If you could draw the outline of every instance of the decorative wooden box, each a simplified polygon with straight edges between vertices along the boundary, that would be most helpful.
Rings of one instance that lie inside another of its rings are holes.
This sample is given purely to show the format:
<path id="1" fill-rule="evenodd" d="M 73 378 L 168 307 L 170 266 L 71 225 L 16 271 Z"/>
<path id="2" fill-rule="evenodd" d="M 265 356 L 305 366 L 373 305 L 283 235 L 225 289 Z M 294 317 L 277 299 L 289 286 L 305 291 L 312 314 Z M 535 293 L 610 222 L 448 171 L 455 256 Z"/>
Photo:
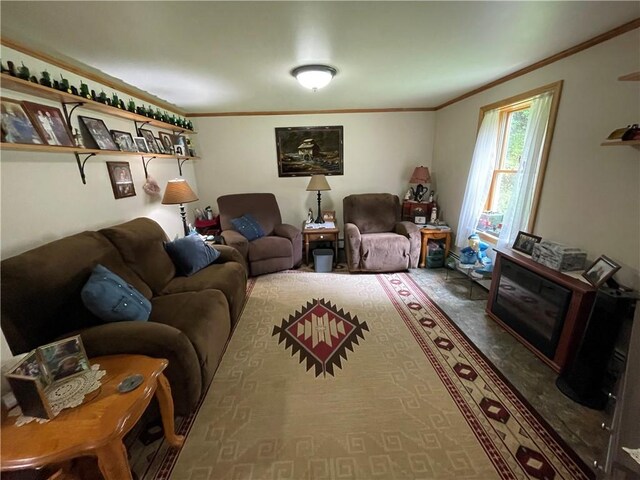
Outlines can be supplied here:
<path id="1" fill-rule="evenodd" d="M 558 243 L 544 240 L 534 245 L 532 255 L 533 260 L 541 264 L 558 271 L 569 271 L 584 270 L 587 253 L 578 248 L 568 246 Z"/>

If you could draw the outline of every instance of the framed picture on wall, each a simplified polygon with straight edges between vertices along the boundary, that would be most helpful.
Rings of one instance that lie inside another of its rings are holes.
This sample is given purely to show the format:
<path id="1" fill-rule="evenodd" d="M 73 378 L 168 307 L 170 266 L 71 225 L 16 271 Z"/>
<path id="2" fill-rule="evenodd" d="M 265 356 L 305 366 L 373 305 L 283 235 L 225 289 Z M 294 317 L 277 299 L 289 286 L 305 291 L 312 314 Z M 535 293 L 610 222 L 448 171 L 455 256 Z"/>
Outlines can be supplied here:
<path id="1" fill-rule="evenodd" d="M 291 127 L 275 129 L 276 139 L 278 177 L 310 176 L 315 174 L 334 175 L 344 175 L 343 156 L 343 126 L 322 126 L 320 127 Z"/>
<path id="2" fill-rule="evenodd" d="M 43 141 L 37 129 L 32 123 L 25 110 L 19 101 L 2 98 L 1 103 L 1 122 L 2 142 L 30 144 L 43 144 Z"/>
<path id="3" fill-rule="evenodd" d="M 38 130 L 41 136 L 48 145 L 74 147 L 72 136 L 62 113 L 60 109 L 51 106 L 38 104 L 33 102 L 23 101 L 22 104 L 32 122 Z"/>
<path id="4" fill-rule="evenodd" d="M 129 164 L 128 162 L 106 162 L 111 182 L 114 198 L 118 199 L 128 197 L 135 196 L 136 194 Z"/>

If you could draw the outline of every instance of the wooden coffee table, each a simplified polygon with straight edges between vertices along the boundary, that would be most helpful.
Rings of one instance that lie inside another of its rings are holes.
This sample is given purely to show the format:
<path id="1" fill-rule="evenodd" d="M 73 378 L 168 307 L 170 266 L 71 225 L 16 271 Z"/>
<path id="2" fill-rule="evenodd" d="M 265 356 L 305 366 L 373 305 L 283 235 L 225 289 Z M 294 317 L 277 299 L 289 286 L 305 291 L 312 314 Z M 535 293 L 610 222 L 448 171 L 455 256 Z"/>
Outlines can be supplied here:
<path id="1" fill-rule="evenodd" d="M 115 355 L 90 359 L 92 364 L 96 363 L 107 373 L 101 380 L 101 388 L 87 395 L 83 404 L 77 407 L 63 410 L 57 417 L 44 424 L 33 422 L 19 427 L 15 425 L 15 417 L 3 418 L 1 430 L 0 470 L 6 471 L 40 467 L 64 463 L 79 456 L 95 456 L 105 480 L 131 480 L 132 477 L 123 438 L 139 420 L 155 393 L 159 403 L 166 441 L 174 447 L 181 447 L 185 438 L 174 433 L 173 403 L 169 384 L 162 372 L 168 364 L 167 360 L 137 355 Z M 144 382 L 134 390 L 126 393 L 118 393 L 117 386 L 124 378 L 137 373 L 144 375 Z"/>

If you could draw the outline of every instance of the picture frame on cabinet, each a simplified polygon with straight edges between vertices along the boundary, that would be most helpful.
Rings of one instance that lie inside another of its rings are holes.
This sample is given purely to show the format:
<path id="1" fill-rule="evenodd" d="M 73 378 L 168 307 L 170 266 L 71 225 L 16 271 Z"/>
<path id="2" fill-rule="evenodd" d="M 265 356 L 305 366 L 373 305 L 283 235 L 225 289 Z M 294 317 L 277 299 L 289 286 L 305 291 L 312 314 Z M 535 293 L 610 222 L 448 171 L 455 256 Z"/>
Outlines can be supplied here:
<path id="1" fill-rule="evenodd" d="M 103 120 L 95 118 L 83 116 L 78 116 L 79 122 L 85 143 L 87 148 L 97 148 L 103 150 L 111 150 L 118 151 L 119 149 L 106 126 Z"/>
<path id="2" fill-rule="evenodd" d="M 38 130 L 31 121 L 26 111 L 19 101 L 3 98 L 1 101 L 1 128 L 2 142 L 28 144 L 38 144 L 42 145 L 44 143 Z"/>
<path id="3" fill-rule="evenodd" d="M 63 115 L 59 108 L 27 101 L 21 103 L 34 126 L 36 127 L 41 137 L 47 145 L 56 146 L 66 146 L 71 147 L 75 146 L 71 133 Z"/>
<path id="4" fill-rule="evenodd" d="M 534 235 L 528 233 L 523 231 L 519 231 L 513 244 L 512 249 L 526 254 L 531 255 L 533 251 L 534 245 L 535 243 L 539 243 L 542 239 L 542 237 Z"/>
<path id="5" fill-rule="evenodd" d="M 590 267 L 582 273 L 583 277 L 596 288 L 598 288 L 602 285 L 622 267 L 609 258 L 602 254 L 598 259 L 596 259 Z"/>
<path id="6" fill-rule="evenodd" d="M 135 143 L 132 136 L 129 132 L 115 130 L 111 130 L 111 134 L 115 142 L 118 146 L 121 151 L 136 152 L 138 151 Z"/>
<path id="7" fill-rule="evenodd" d="M 145 138 L 148 147 L 149 153 L 162 153 L 158 149 L 158 147 L 155 141 L 155 138 L 152 131 L 146 129 L 140 128 L 138 133 Z"/>
<path id="8" fill-rule="evenodd" d="M 133 139 L 137 149 L 136 151 L 143 153 L 150 153 L 146 140 L 144 137 L 134 137 Z"/>
<path id="9" fill-rule="evenodd" d="M 161 141 L 163 145 L 166 154 L 171 154 L 173 153 L 174 141 L 174 137 L 173 135 L 166 132 L 159 132 L 158 134 Z"/>
<path id="10" fill-rule="evenodd" d="M 115 199 L 130 197 L 136 195 L 135 189 L 129 164 L 128 162 L 106 162 L 111 184 Z"/>

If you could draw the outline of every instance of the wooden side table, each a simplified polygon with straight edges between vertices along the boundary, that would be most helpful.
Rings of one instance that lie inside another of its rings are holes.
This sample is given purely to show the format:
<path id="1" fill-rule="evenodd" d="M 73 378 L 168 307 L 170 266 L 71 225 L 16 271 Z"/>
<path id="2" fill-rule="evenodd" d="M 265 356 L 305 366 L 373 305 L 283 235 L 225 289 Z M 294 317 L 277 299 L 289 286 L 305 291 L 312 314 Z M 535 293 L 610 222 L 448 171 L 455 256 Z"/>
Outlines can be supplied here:
<path id="1" fill-rule="evenodd" d="M 333 242 L 334 252 L 334 257 L 333 261 L 334 265 L 337 264 L 338 252 L 339 228 L 321 228 L 307 229 L 306 224 L 303 228 L 303 235 L 305 250 L 305 259 L 307 264 L 309 264 L 309 246 L 311 242 L 322 241 L 328 241 Z"/>
<path id="2" fill-rule="evenodd" d="M 96 456 L 102 474 L 106 480 L 131 480 L 132 477 L 123 438 L 138 421 L 155 393 L 159 404 L 166 439 L 173 447 L 181 447 L 185 438 L 175 434 L 173 403 L 169 384 L 162 372 L 168 364 L 168 360 L 136 355 L 115 355 L 93 358 L 90 362 L 100 364 L 100 369 L 106 371 L 101 387 L 87 396 L 84 403 L 77 407 L 63 410 L 57 417 L 44 424 L 33 422 L 19 427 L 15 425 L 15 417 L 3 418 L 1 428 L 0 470 L 5 471 L 35 468 L 66 462 L 79 456 Z M 116 387 L 124 378 L 137 373 L 144 375 L 144 382 L 131 392 L 119 393 Z"/>
<path id="3" fill-rule="evenodd" d="M 440 230 L 423 228 L 420 230 L 421 234 L 421 247 L 420 260 L 419 267 L 425 267 L 426 263 L 427 243 L 429 239 L 438 240 L 445 239 L 445 263 L 450 249 L 451 235 L 451 230 L 444 231 Z"/>

